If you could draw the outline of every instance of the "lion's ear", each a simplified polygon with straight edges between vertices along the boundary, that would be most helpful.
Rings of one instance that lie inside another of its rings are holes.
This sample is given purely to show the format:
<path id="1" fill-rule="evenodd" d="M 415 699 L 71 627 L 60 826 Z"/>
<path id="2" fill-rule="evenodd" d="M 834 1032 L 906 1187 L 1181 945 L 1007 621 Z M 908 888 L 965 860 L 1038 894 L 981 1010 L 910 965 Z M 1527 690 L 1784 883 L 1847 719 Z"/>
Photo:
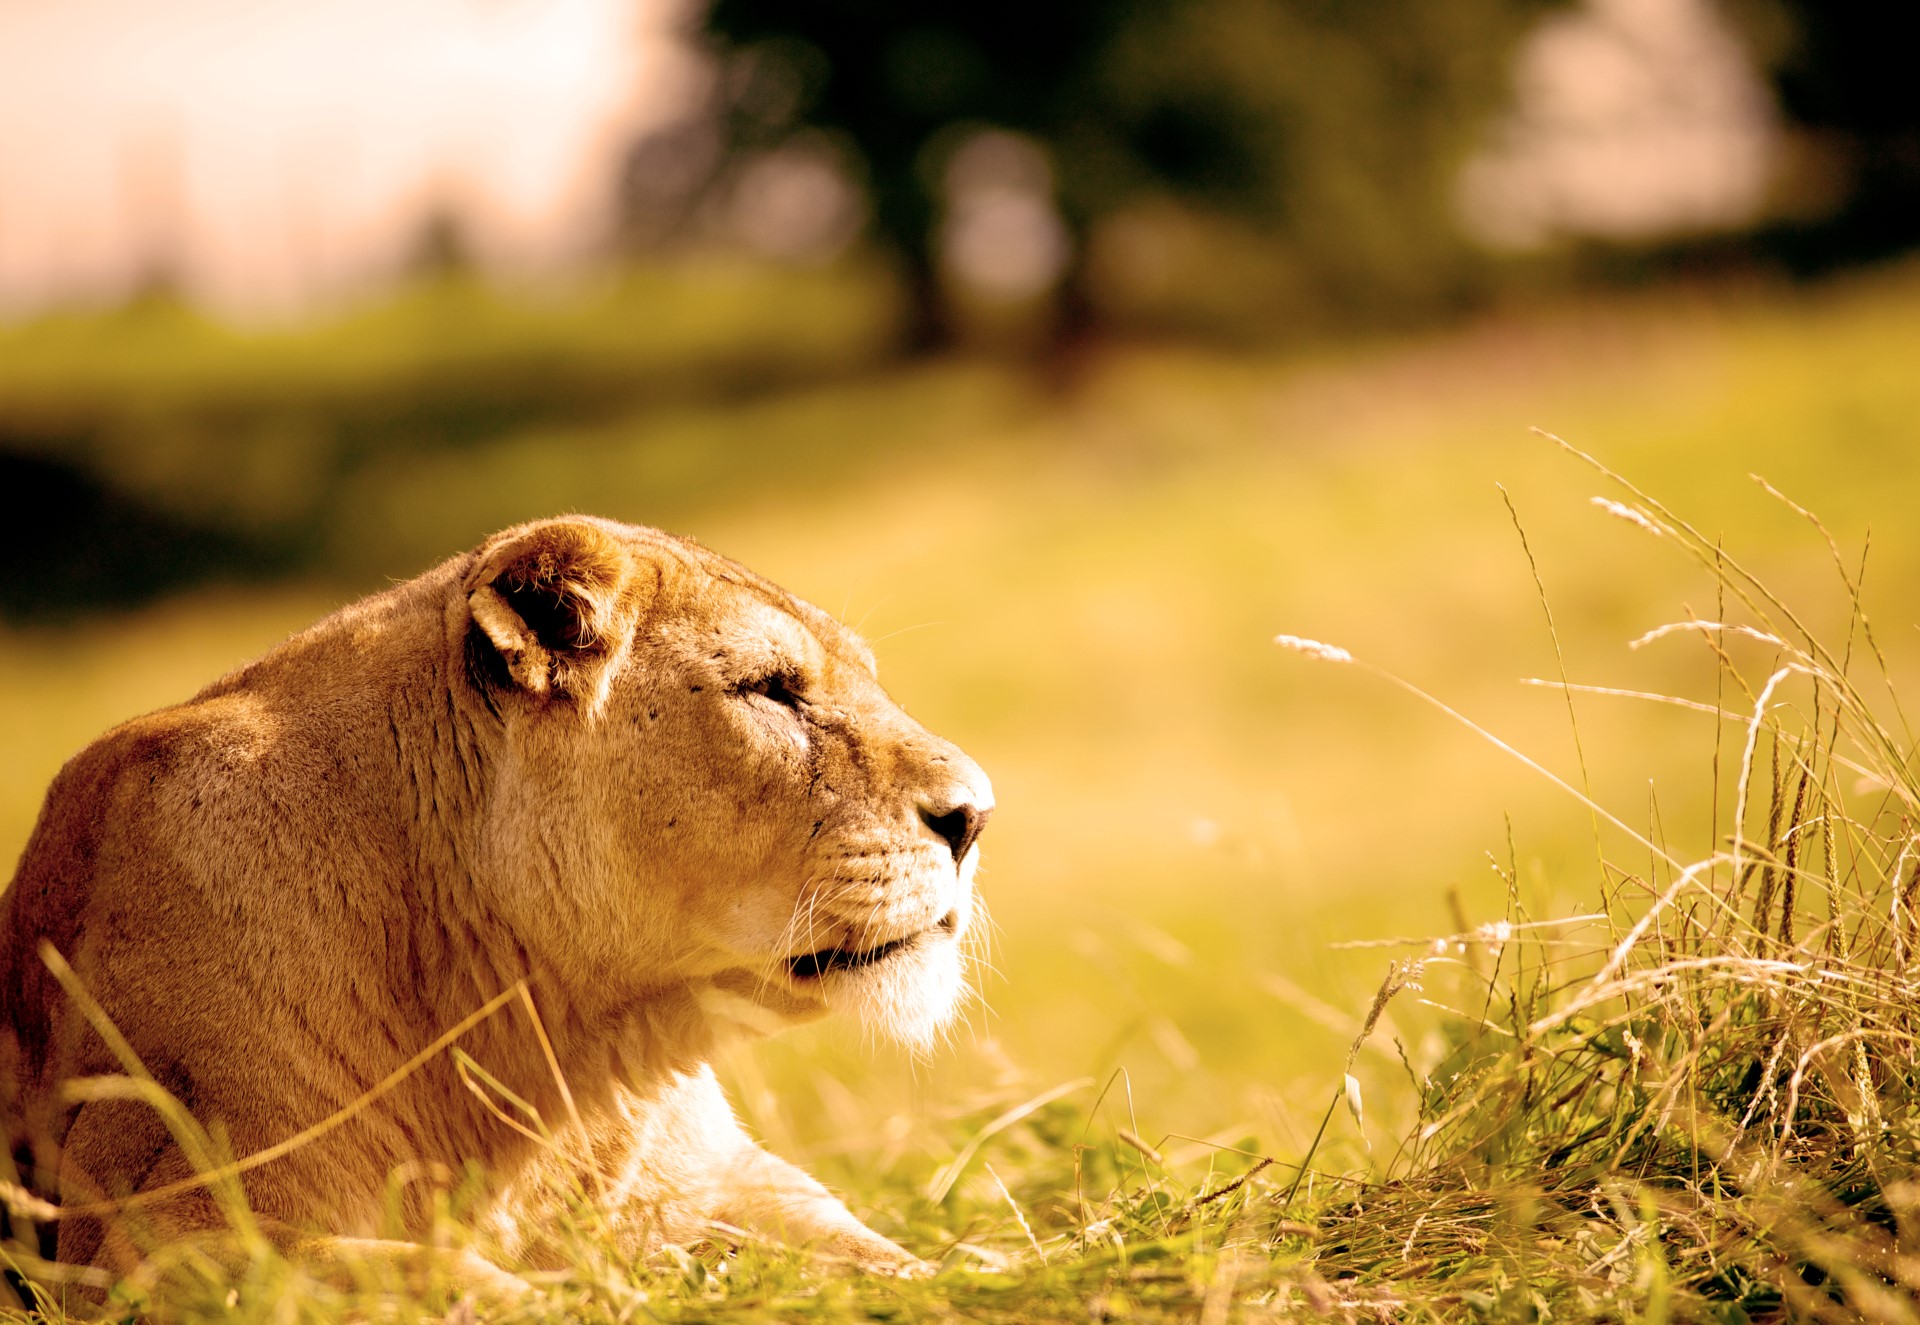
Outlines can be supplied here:
<path id="1" fill-rule="evenodd" d="M 633 574 L 633 558 L 625 546 L 602 528 L 586 521 L 559 519 L 508 532 L 482 550 L 469 579 L 469 614 L 498 662 L 487 670 L 532 695 L 581 694 L 595 683 L 629 615 L 621 610 L 623 594 Z"/>

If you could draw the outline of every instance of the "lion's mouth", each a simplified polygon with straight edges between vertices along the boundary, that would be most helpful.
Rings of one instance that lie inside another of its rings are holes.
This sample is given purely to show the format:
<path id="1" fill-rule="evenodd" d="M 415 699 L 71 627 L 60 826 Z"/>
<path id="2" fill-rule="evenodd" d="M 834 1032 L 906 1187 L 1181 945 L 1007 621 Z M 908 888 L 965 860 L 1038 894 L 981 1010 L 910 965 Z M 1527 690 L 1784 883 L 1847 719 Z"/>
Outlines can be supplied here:
<path id="1" fill-rule="evenodd" d="M 795 979 L 814 979 L 833 972 L 859 970 L 875 965 L 910 948 L 930 934 L 952 934 L 956 924 L 956 915 L 949 913 L 933 926 L 921 931 L 893 939 L 867 949 L 851 950 L 844 948 L 825 949 L 789 959 L 789 971 Z"/>

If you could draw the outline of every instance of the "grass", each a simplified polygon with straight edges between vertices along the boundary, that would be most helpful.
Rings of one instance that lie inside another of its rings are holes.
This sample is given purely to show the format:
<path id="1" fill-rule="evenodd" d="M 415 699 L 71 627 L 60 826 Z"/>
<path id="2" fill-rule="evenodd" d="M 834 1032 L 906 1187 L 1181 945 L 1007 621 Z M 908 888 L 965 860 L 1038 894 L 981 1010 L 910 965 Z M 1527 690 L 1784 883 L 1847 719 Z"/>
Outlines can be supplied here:
<path id="1" fill-rule="evenodd" d="M 241 329 L 217 321 L 172 298 L 158 297 L 117 309 L 57 313 L 0 327 L 0 419 L 51 422 L 107 417 L 136 420 L 205 412 L 224 417 L 318 403 L 345 409 L 403 395 L 441 393 L 484 401 L 502 374 L 516 381 L 543 375 L 555 387 L 580 396 L 601 382 L 678 395 L 757 367 L 787 382 L 867 365 L 887 350 L 895 315 L 885 273 L 855 264 L 811 272 L 714 258 L 663 266 L 637 266 L 546 292 L 507 290 L 468 275 L 411 278 L 380 296 L 304 323 Z"/>
<path id="2" fill-rule="evenodd" d="M 767 1247 L 618 1267 L 584 1239 L 545 1313 L 628 1319 L 1258 1319 L 1276 1317 L 1908 1318 L 1911 1142 L 1906 826 L 1910 747 L 1861 620 L 1871 604 L 1893 689 L 1914 675 L 1909 585 L 1920 541 L 1897 517 L 1916 494 L 1920 286 L 1896 272 L 1850 289 L 1598 307 L 1494 322 L 1453 337 L 1270 361 L 1144 350 L 1108 357 L 1065 399 L 992 365 L 952 364 L 733 404 L 682 407 L 428 455 L 387 455 L 363 473 L 342 542 L 398 574 L 525 511 L 577 505 L 684 527 L 856 620 L 876 639 L 891 688 L 995 774 L 1000 800 L 984 883 L 1004 931 L 991 1007 L 949 1053 L 916 1067 L 831 1029 L 776 1041 L 725 1065 L 742 1113 L 782 1152 L 807 1161 L 880 1228 L 949 1263 L 930 1284 L 861 1281 Z M 183 599 L 132 619 L 0 636 L 0 683 L 10 723 L 0 827 L 16 843 L 52 764 L 114 717 L 175 696 L 314 614 L 339 586 Z M 416 1315 L 439 1307 L 402 1298 L 338 1299 L 267 1256 L 246 1277 L 175 1288 L 181 1314 Z M 1356 667 L 1289 658 L 1269 641 L 1285 630 L 1385 661 L 1557 773 L 1579 798 Z M 1698 537 L 1523 429 L 1547 421 L 1655 484 L 1706 533 Z M 1623 657 L 1619 641 L 1689 615 L 1753 627 L 1780 641 L 1662 639 Z M 1819 531 L 1743 477 L 1752 468 L 1830 520 L 1847 574 L 1838 581 Z M 1512 683 L 1516 673 L 1554 680 L 1682 696 L 1710 710 Z M 1426 961 L 1356 1043 L 1385 964 Z M 742 489 L 677 485 L 687 455 L 747 471 Z M 1597 489 L 1640 510 L 1660 537 L 1586 504 Z M 1505 482 L 1527 534 L 1524 551 L 1492 481 Z M 1857 558 L 1873 515 L 1880 516 L 1863 588 Z M 1766 714 L 1752 723 L 1758 693 L 1786 661 Z M 1802 606 L 1797 628 L 1753 581 Z M 1403 949 L 1337 947 L 1413 935 Z"/>
<path id="3" fill-rule="evenodd" d="M 1411 1066 L 1421 1117 L 1391 1164 L 1352 1201 L 1322 1211 L 1322 1270 L 1390 1280 L 1403 1301 L 1424 1307 L 1460 1304 L 1517 1315 L 1914 1320 L 1920 1283 L 1913 1175 L 1920 1142 L 1911 970 L 1916 926 L 1913 740 L 1858 593 L 1857 567 L 1826 537 L 1850 616 L 1844 639 L 1829 644 L 1724 548 L 1636 489 L 1619 512 L 1713 571 L 1729 612 L 1644 636 L 1693 635 L 1719 664 L 1711 700 L 1645 695 L 1647 702 L 1685 704 L 1728 724 L 1733 740 L 1714 749 L 1715 850 L 1693 858 L 1587 805 L 1647 858 L 1626 863 L 1602 855 L 1598 912 L 1537 928 L 1516 890 L 1506 920 L 1436 942 L 1423 970 L 1450 965 L 1449 1052 L 1433 1065 Z"/>

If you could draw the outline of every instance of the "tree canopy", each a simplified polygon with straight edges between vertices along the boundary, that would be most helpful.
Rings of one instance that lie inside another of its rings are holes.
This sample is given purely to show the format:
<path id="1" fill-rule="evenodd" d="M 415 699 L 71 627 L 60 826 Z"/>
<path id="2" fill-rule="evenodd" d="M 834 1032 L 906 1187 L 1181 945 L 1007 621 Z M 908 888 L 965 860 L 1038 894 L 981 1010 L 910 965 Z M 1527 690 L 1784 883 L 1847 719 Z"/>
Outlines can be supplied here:
<path id="1" fill-rule="evenodd" d="M 724 140 L 730 154 L 770 150 L 803 131 L 827 136 L 865 181 L 876 235 L 903 259 L 917 296 L 920 340 L 941 339 L 952 273 L 943 271 L 942 250 L 972 164 L 980 186 L 1044 191 L 1065 234 L 1058 284 L 1068 319 L 1098 313 L 1102 254 L 1125 249 L 1126 220 L 1158 216 L 1202 246 L 1240 244 L 1268 254 L 1256 267 L 1266 298 L 1301 309 L 1335 307 L 1369 311 L 1444 301 L 1457 293 L 1475 264 L 1451 217 L 1454 172 L 1487 116 L 1503 102 L 1512 45 L 1550 0 L 1380 0 L 1361 6 L 1326 0 L 1055 0 L 1044 4 L 940 0 L 903 7 L 876 0 L 715 0 L 706 27 L 721 60 Z M 1030 145 L 1028 166 L 1002 151 L 997 182 L 991 153 L 964 153 L 984 133 Z"/>
<path id="2" fill-rule="evenodd" d="M 1887 256 L 1920 242 L 1920 100 L 1912 92 L 1912 42 L 1899 37 L 1898 9 L 1866 0 L 1748 0 L 1736 7 L 1772 76 L 1784 117 L 1803 136 L 1803 144 L 1824 175 L 1825 208 L 1776 232 L 1774 238 L 1796 264 L 1810 269 Z"/>

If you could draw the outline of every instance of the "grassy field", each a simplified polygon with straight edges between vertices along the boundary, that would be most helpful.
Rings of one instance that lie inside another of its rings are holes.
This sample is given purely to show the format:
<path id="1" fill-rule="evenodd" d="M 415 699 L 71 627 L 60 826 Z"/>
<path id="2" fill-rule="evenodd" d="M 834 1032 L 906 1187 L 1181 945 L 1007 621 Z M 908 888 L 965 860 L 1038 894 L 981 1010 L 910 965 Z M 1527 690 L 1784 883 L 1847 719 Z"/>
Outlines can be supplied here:
<path id="1" fill-rule="evenodd" d="M 1508 1209 L 1502 1243 L 1459 1200 L 1415 1225 L 1404 1189 L 1366 1184 L 1414 1173 L 1404 1148 L 1472 1021 L 1423 1004 L 1485 998 L 1492 946 L 1474 946 L 1389 1003 L 1356 1055 L 1349 1051 L 1390 960 L 1428 950 L 1342 946 L 1594 911 L 1606 890 L 1623 925 L 1639 904 L 1624 875 L 1655 880 L 1726 845 L 1743 730 L 1697 710 L 1592 695 L 1566 696 L 1519 680 L 1560 675 L 1517 513 L 1573 680 L 1712 702 L 1732 684 L 1698 642 L 1625 643 L 1667 621 L 1746 613 L 1694 556 L 1589 502 L 1622 490 L 1528 428 L 1549 428 L 1633 478 L 1802 610 L 1814 634 L 1858 643 L 1851 603 L 1818 531 L 1747 477 L 1755 472 L 1822 517 L 1856 570 L 1870 526 L 1864 597 L 1896 683 L 1920 663 L 1911 590 L 1920 576 L 1920 272 L 1892 271 L 1821 290 L 1671 294 L 1493 318 L 1446 335 L 1267 357 L 1148 347 L 1100 353 L 1067 388 L 988 361 L 929 364 L 733 400 L 680 402 L 433 451 L 378 453 L 347 475 L 327 529 L 329 580 L 187 595 L 127 616 L 0 633 L 0 855 L 18 851 L 47 778 L 67 755 L 112 721 L 177 698 L 359 590 L 408 575 L 514 519 L 575 508 L 697 535 L 862 627 L 897 698 L 990 770 L 1002 806 L 987 837 L 983 889 L 998 926 L 994 979 L 950 1048 L 919 1064 L 837 1027 L 771 1042 L 726 1064 L 742 1114 L 779 1150 L 812 1166 L 878 1227 L 956 1266 L 930 1285 L 860 1284 L 765 1250 L 648 1269 L 643 1304 L 584 1271 L 565 1309 L 605 1318 L 1263 1318 L 1320 1313 L 1741 1317 L 1794 1299 L 1726 1289 L 1656 1254 L 1658 1211 L 1621 1187 L 1622 1247 L 1589 1282 L 1566 1268 L 1574 1235 Z M 1331 642 L 1422 686 L 1591 795 L 1647 842 L 1598 821 L 1579 799 L 1382 679 L 1274 647 L 1277 632 Z M 1372 1199 L 1403 1242 L 1371 1260 L 1337 1227 Z M 279 1266 L 236 1288 L 237 1313 L 273 1315 L 294 1272 Z M 1510 1034 L 1555 996 L 1509 958 Z M 1502 1162 L 1551 1166 L 1539 1127 Z M 1747 830 L 1767 848 L 1765 754 Z M 1236 1191 L 1194 1206 L 1262 1157 L 1279 1160 Z M 1885 1319 L 1914 1319 L 1892 1274 Z M 1591 925 L 1564 955 L 1593 952 L 1606 935 Z M 1309 1150 L 1317 1173 L 1279 1205 Z M 304 1309 L 324 1317 L 349 1309 L 315 1294 Z M 1765 682 L 1767 652 L 1733 659 Z"/>

